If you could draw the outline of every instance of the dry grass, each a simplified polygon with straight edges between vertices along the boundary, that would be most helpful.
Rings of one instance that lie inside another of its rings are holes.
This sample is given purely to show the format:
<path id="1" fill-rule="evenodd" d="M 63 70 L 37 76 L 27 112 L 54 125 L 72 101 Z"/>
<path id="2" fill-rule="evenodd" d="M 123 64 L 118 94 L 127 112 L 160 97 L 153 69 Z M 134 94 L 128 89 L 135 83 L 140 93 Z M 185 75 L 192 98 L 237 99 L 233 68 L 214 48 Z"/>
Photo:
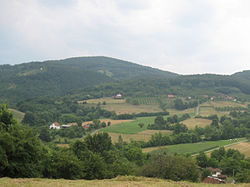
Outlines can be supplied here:
<path id="1" fill-rule="evenodd" d="M 246 187 L 250 185 L 248 184 L 213 184 L 197 183 L 193 183 L 184 181 L 178 182 L 173 181 L 154 178 L 139 177 L 131 176 L 119 176 L 113 179 L 95 180 L 78 180 L 50 179 L 46 179 L 36 178 L 26 179 L 18 178 L 20 179 L 1 178 L 0 181 L 0 186 L 13 187 L 34 187 L 32 186 L 39 187 L 55 187 L 70 186 L 93 187 L 135 187 L 133 186 L 140 187 L 218 187 L 216 186 L 223 187 L 230 187 L 237 186 Z"/>
<path id="2" fill-rule="evenodd" d="M 190 114 L 194 114 L 194 110 L 196 109 L 193 108 L 188 108 L 190 109 L 183 110 L 169 109 L 166 110 L 171 113 L 169 114 L 171 115 L 173 115 L 178 114 L 176 115 L 181 114 L 186 114 L 186 113 Z"/>
<path id="3" fill-rule="evenodd" d="M 214 108 L 210 107 L 200 107 L 200 111 L 199 115 L 203 116 L 207 116 L 211 115 L 218 114 L 218 110 L 217 112 Z"/>
<path id="4" fill-rule="evenodd" d="M 107 126 L 108 121 L 109 122 L 111 122 L 111 126 L 114 125 L 119 124 L 125 122 L 130 122 L 134 120 L 119 120 L 105 119 L 100 119 L 101 122 L 105 122 Z M 94 122 L 90 121 L 86 121 L 88 122 L 83 122 L 82 124 L 83 126 L 88 124 L 92 124 Z"/>
<path id="5" fill-rule="evenodd" d="M 96 104 L 100 103 L 102 104 L 105 100 L 106 104 L 116 104 L 125 103 L 125 99 L 115 99 L 111 97 L 107 97 L 103 98 L 94 99 L 84 100 L 89 104 Z M 85 101 L 78 101 L 79 104 L 83 103 Z"/>
<path id="6" fill-rule="evenodd" d="M 250 142 L 240 142 L 240 143 L 230 146 L 226 147 L 226 150 L 230 149 L 234 149 L 238 150 L 246 156 L 246 157 L 250 157 Z"/>
<path id="7" fill-rule="evenodd" d="M 71 146 L 68 144 L 55 144 L 59 147 L 65 148 L 69 148 Z"/>
<path id="8" fill-rule="evenodd" d="M 144 148 L 143 147 L 142 152 L 146 153 L 154 151 L 160 149 L 169 147 L 167 146 L 158 146 L 156 147 L 152 147 Z"/>
<path id="9" fill-rule="evenodd" d="M 103 108 L 109 111 L 114 111 L 118 114 L 128 114 L 144 112 L 162 112 L 162 111 L 159 107 L 159 105 L 134 105 L 126 103 L 122 103 L 118 104 L 112 104 L 102 105 L 102 109 Z"/>
<path id="10" fill-rule="evenodd" d="M 160 132 L 163 134 L 171 134 L 172 132 L 168 130 L 147 130 L 140 132 L 136 134 L 125 134 L 113 133 L 109 133 L 109 134 L 111 137 L 113 143 L 119 142 L 118 141 L 120 134 L 121 136 L 125 142 L 130 142 L 131 140 L 140 141 L 149 141 L 151 138 L 153 134 Z"/>
<path id="11" fill-rule="evenodd" d="M 215 107 L 246 107 L 248 106 L 240 103 L 229 101 L 217 101 L 215 102 L 211 102 L 211 105 Z"/>
<path id="12" fill-rule="evenodd" d="M 212 120 L 205 119 L 199 118 L 191 118 L 186 120 L 181 122 L 186 125 L 188 128 L 189 129 L 194 129 L 195 127 L 196 126 L 204 128 L 205 126 L 211 124 Z"/>

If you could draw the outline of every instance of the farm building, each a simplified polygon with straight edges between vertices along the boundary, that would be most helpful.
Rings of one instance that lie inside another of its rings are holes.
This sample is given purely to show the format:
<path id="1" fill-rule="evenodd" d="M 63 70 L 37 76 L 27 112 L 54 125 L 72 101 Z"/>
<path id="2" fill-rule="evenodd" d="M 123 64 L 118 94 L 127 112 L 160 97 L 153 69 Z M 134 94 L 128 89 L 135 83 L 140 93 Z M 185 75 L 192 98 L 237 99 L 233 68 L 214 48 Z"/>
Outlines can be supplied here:
<path id="1" fill-rule="evenodd" d="M 115 96 L 113 97 L 116 99 L 121 99 L 122 98 L 122 94 L 120 93 L 119 93 Z"/>
<path id="2" fill-rule="evenodd" d="M 213 176 L 207 176 L 209 177 L 205 178 L 203 182 L 205 183 L 209 183 L 216 184 L 225 183 L 225 181 L 227 177 L 228 176 L 224 175 L 221 174 L 222 170 L 218 168 L 214 168 L 210 167 L 206 169 L 209 169 L 211 171 L 212 175 Z"/>
<path id="3" fill-rule="evenodd" d="M 168 98 L 174 98 L 175 96 L 171 94 L 168 94 Z"/>
<path id="4" fill-rule="evenodd" d="M 213 176 L 209 176 L 207 177 L 203 180 L 203 183 L 205 183 L 218 184 L 225 183 L 225 181 L 221 179 L 212 177 Z"/>
<path id="5" fill-rule="evenodd" d="M 56 122 L 52 123 L 49 127 L 49 129 L 60 129 L 61 128 L 59 123 Z"/>

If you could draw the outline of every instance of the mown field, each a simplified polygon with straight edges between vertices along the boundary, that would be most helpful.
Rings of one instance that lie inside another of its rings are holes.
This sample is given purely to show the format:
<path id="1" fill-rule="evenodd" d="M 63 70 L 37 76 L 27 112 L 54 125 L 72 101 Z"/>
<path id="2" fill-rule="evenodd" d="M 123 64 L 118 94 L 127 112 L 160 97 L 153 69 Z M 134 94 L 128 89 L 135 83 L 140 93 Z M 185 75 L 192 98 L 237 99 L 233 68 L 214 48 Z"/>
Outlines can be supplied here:
<path id="1" fill-rule="evenodd" d="M 142 118 L 137 118 L 136 120 L 129 122 L 125 122 L 112 126 L 101 129 L 101 131 L 111 133 L 128 134 L 134 134 L 147 130 L 148 123 L 149 124 L 150 124 L 154 122 L 155 117 L 140 117 Z M 138 123 L 143 123 L 144 125 L 141 129 L 139 126 Z"/>
<path id="2" fill-rule="evenodd" d="M 119 176 L 113 179 L 95 180 L 76 180 L 54 179 L 49 179 L 33 178 L 27 179 L 29 178 L 10 179 L 12 178 L 0 178 L 0 186 L 9 187 L 55 187 L 70 186 L 93 187 L 148 187 L 180 187 L 178 186 L 185 187 L 236 187 L 234 186 L 241 187 L 248 187 L 250 184 L 213 184 L 197 183 L 193 183 L 184 181 L 178 182 L 168 180 L 153 178 L 140 177 L 130 176 Z"/>
<path id="3" fill-rule="evenodd" d="M 195 154 L 201 152 L 206 151 L 231 144 L 245 140 L 244 138 L 240 138 L 236 140 L 227 140 L 211 141 L 207 141 L 196 143 L 179 144 L 175 145 L 163 146 L 149 148 L 145 148 L 144 147 L 143 152 L 152 152 L 152 151 L 166 152 L 171 154 L 175 153 L 182 154 L 190 153 L 188 154 Z"/>
<path id="4" fill-rule="evenodd" d="M 105 119 L 100 119 L 100 122 L 105 122 L 107 126 L 108 121 L 109 122 L 111 123 L 111 127 L 113 125 L 121 124 L 119 123 L 125 123 L 133 121 L 134 120 L 119 120 Z M 83 126 L 88 124 L 92 124 L 94 122 L 92 121 L 87 121 L 82 123 Z"/>
<path id="5" fill-rule="evenodd" d="M 217 101 L 215 102 L 211 102 L 211 105 L 215 107 L 247 107 L 247 105 L 245 104 L 240 103 L 231 101 Z"/>
<path id="6" fill-rule="evenodd" d="M 244 157 L 250 157 L 250 143 L 249 141 L 247 142 L 242 142 L 231 146 L 227 146 L 226 149 L 226 150 L 229 149 L 234 149 L 238 150 L 246 156 Z"/>
<path id="7" fill-rule="evenodd" d="M 111 97 L 103 97 L 105 98 L 92 99 L 86 100 L 87 104 L 99 104 L 97 103 L 103 104 L 104 101 L 106 104 L 118 104 L 125 103 L 125 99 L 115 99 Z M 82 103 L 85 101 L 80 101 L 77 103 Z"/>
<path id="8" fill-rule="evenodd" d="M 118 142 L 119 136 L 121 136 L 123 140 L 123 141 L 127 142 L 131 142 L 131 140 L 138 141 L 149 141 L 151 138 L 153 134 L 161 132 L 164 135 L 171 134 L 172 132 L 168 130 L 146 130 L 135 134 L 125 134 L 113 133 L 109 133 L 109 134 L 111 137 L 113 143 L 114 143 Z"/>
<path id="9" fill-rule="evenodd" d="M 101 107 L 109 111 L 114 111 L 118 114 L 130 114 L 134 113 L 149 112 L 162 112 L 162 109 L 159 108 L 159 105 L 155 104 L 149 105 L 134 105 L 127 103 L 123 103 L 119 104 L 110 104 L 102 105 Z"/>
<path id="10" fill-rule="evenodd" d="M 194 129 L 195 127 L 196 126 L 204 128 L 206 125 L 210 125 L 212 121 L 212 120 L 205 119 L 199 118 L 191 118 L 186 120 L 185 120 L 181 122 L 181 123 L 185 124 L 188 128 L 189 129 Z"/>

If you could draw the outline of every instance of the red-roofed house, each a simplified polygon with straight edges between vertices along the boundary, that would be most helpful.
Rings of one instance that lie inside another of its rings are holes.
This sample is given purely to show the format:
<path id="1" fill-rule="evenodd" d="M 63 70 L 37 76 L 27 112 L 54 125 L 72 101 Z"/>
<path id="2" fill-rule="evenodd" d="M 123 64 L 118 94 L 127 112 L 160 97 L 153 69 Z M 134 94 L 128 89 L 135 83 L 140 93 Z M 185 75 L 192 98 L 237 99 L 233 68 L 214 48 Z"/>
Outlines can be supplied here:
<path id="1" fill-rule="evenodd" d="M 171 94 L 168 94 L 168 98 L 174 98 L 175 96 Z"/>
<path id="2" fill-rule="evenodd" d="M 49 127 L 49 129 L 60 129 L 60 124 L 56 122 L 52 123 Z"/>
<path id="3" fill-rule="evenodd" d="M 116 99 L 122 99 L 122 95 L 123 94 L 119 93 L 115 96 L 113 97 Z"/>
<path id="4" fill-rule="evenodd" d="M 218 178 L 214 178 L 214 177 L 209 176 L 207 177 L 203 180 L 203 184 L 204 183 L 218 184 L 225 183 L 225 181 Z"/>

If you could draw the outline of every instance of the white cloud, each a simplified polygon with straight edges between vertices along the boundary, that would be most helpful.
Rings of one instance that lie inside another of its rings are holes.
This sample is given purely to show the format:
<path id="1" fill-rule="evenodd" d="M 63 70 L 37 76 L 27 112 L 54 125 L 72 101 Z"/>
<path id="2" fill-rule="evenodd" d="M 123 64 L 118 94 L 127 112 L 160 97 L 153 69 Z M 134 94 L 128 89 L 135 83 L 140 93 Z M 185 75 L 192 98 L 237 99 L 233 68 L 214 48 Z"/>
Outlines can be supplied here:
<path id="1" fill-rule="evenodd" d="M 2 27 L 12 44 L 4 50 L 0 51 L 0 60 L 8 58 L 17 63 L 22 62 L 19 58 L 28 61 L 34 60 L 64 58 L 72 56 L 99 55 L 105 55 L 119 58 L 179 73 L 202 73 L 206 72 L 221 73 L 231 73 L 245 69 L 249 69 L 250 63 L 249 45 L 250 41 L 248 34 L 250 30 L 250 2 L 246 0 L 174 0 L 108 0 L 104 1 L 98 0 L 75 0 L 71 2 L 57 1 L 61 6 L 51 5 L 49 1 L 29 0 L 2 0 L 0 8 L 0 30 Z M 6 50 L 14 51 L 11 55 Z"/>

